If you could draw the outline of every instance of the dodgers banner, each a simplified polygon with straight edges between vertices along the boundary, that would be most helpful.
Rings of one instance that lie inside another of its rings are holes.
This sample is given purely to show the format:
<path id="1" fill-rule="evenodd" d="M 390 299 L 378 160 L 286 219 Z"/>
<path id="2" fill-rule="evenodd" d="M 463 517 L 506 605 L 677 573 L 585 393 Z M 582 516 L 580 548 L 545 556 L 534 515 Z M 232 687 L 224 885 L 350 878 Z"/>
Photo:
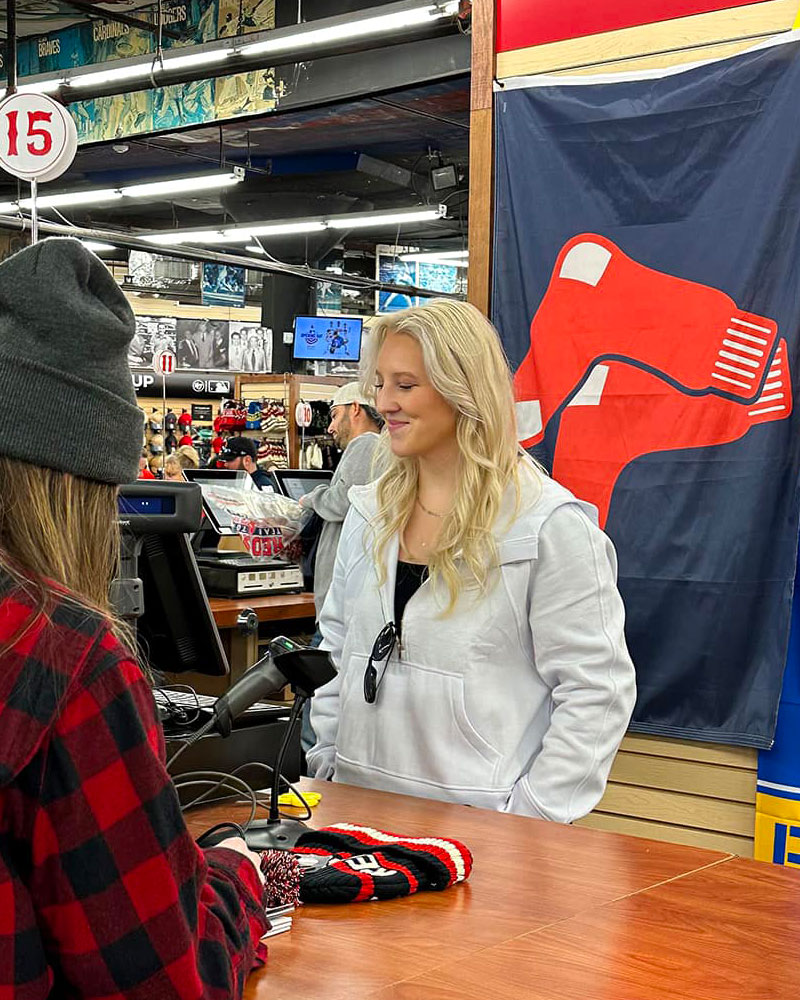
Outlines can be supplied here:
<path id="1" fill-rule="evenodd" d="M 786 658 L 798 538 L 798 420 L 794 404 L 798 386 L 800 304 L 800 42 L 794 33 L 786 41 L 693 67 L 597 78 L 534 78 L 506 80 L 496 94 L 496 181 L 493 314 L 514 370 L 520 438 L 573 493 L 596 504 L 602 524 L 617 546 L 620 588 L 627 608 L 627 637 L 637 673 L 639 695 L 632 728 L 641 732 L 768 748 L 772 742 Z"/>

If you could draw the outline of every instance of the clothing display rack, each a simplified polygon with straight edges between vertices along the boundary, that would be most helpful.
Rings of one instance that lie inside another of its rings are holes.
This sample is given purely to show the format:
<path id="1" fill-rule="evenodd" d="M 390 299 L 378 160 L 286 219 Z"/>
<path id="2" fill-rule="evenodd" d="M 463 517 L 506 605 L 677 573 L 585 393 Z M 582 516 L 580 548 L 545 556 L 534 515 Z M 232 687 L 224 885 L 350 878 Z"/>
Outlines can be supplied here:
<path id="1" fill-rule="evenodd" d="M 287 423 L 286 438 L 289 468 L 304 468 L 301 451 L 304 444 L 313 439 L 322 446 L 322 438 L 332 444 L 332 438 L 316 429 L 310 434 L 304 434 L 295 422 L 295 412 L 298 401 L 315 401 L 330 402 L 338 387 L 353 379 L 330 376 L 294 375 L 289 373 L 266 375 L 239 375 L 236 379 L 236 396 L 244 401 L 260 399 L 282 399 L 286 408 Z M 249 436 L 259 435 L 259 431 L 246 432 Z"/>

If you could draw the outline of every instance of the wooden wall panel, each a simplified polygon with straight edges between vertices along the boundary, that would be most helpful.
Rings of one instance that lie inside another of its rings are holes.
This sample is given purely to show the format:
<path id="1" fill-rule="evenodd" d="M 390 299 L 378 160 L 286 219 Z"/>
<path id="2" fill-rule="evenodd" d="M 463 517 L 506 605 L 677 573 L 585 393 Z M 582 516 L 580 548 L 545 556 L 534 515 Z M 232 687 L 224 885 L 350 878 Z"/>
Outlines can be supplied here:
<path id="1" fill-rule="evenodd" d="M 757 752 L 753 749 L 630 734 L 624 739 L 612 769 L 605 795 L 591 815 L 578 821 L 578 825 L 665 841 L 726 851 L 749 857 L 753 854 Z"/>
<path id="2" fill-rule="evenodd" d="M 738 8 L 699 15 L 539 45 L 497 54 L 497 78 L 564 71 L 575 72 L 590 70 L 595 73 L 674 65 L 718 56 L 720 44 L 740 43 L 734 51 L 748 47 L 760 39 L 791 29 L 798 11 L 798 0 L 768 0 Z"/>
<path id="3" fill-rule="evenodd" d="M 493 95 L 492 90 L 495 73 L 494 40 L 495 36 L 495 0 L 474 0 L 472 16 L 470 140 L 469 157 L 469 220 L 468 243 L 469 249 L 468 300 L 487 315 L 490 307 L 493 200 Z"/>

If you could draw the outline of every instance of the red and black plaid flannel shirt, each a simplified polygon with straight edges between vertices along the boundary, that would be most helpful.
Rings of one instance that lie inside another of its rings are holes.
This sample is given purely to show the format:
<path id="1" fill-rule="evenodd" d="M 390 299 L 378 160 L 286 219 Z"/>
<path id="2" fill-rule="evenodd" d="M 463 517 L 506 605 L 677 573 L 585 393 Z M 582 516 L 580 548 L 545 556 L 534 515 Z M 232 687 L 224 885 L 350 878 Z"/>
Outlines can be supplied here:
<path id="1" fill-rule="evenodd" d="M 0 661 L 0 1000 L 101 997 L 105 1000 L 229 1000 L 240 996 L 249 971 L 263 961 L 265 950 L 259 939 L 267 930 L 261 885 L 251 861 L 229 849 L 199 850 L 187 830 L 173 785 L 165 769 L 163 737 L 147 681 L 100 618 L 60 598 L 48 618 L 40 618 Z M 0 576 L 0 645 L 33 618 L 29 601 Z"/>

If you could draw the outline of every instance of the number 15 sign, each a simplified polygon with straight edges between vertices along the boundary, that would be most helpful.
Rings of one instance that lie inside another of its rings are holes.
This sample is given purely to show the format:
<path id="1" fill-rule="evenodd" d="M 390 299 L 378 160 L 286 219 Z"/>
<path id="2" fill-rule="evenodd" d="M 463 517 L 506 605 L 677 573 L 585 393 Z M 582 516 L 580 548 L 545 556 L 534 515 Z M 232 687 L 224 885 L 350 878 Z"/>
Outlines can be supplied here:
<path id="1" fill-rule="evenodd" d="M 29 182 L 47 182 L 60 176 L 73 161 L 77 148 L 77 132 L 75 124 L 65 107 L 46 95 L 26 92 L 16 92 L 0 102 L 0 167 L 12 175 Z"/>

